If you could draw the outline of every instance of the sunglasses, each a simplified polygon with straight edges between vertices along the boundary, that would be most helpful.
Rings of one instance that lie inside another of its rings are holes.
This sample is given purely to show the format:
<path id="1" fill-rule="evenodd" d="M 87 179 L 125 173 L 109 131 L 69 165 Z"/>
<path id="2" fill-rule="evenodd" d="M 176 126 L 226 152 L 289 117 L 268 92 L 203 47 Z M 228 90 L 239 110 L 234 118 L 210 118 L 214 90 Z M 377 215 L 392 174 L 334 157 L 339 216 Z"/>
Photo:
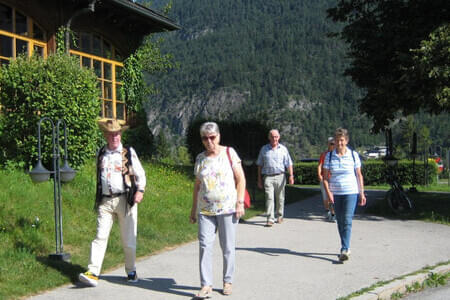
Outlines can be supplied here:
<path id="1" fill-rule="evenodd" d="M 201 137 L 202 141 L 208 141 L 206 140 L 214 141 L 217 136 L 215 135 L 211 136 L 203 136 Z"/>

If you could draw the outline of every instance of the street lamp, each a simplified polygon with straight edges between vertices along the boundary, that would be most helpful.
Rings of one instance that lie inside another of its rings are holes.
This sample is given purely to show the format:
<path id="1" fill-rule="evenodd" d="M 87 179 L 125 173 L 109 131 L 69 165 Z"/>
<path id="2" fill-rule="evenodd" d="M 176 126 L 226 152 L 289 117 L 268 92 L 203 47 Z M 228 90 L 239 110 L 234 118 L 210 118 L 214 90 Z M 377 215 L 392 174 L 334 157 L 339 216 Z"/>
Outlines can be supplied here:
<path id="1" fill-rule="evenodd" d="M 74 178 L 76 172 L 68 165 L 67 144 L 66 124 L 64 120 L 59 119 L 56 125 L 56 129 L 53 121 L 47 117 L 42 117 L 38 123 L 38 161 L 34 168 L 29 172 L 32 181 L 37 183 L 46 181 L 50 178 L 50 174 L 53 174 L 54 192 L 54 208 L 55 230 L 56 252 L 48 256 L 51 260 L 70 261 L 70 254 L 63 251 L 62 211 L 61 185 L 61 181 L 68 182 Z M 49 171 L 42 165 L 41 156 L 41 123 L 44 121 L 48 121 L 52 127 L 52 143 L 53 153 L 52 157 L 53 163 L 53 171 Z M 64 163 L 62 167 L 60 165 L 60 149 L 59 130 L 61 123 L 64 125 Z"/>

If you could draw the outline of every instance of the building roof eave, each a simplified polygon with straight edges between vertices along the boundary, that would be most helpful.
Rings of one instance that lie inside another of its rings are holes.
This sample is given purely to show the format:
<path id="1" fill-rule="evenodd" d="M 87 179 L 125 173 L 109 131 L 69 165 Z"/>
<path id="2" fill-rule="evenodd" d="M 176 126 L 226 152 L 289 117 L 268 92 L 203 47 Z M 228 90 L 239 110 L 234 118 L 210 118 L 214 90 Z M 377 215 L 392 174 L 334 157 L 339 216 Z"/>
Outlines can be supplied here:
<path id="1" fill-rule="evenodd" d="M 152 10 L 141 5 L 135 3 L 128 0 L 112 0 L 110 1 L 124 8 L 129 10 L 134 13 L 142 16 L 151 20 L 151 21 L 160 23 L 164 28 L 169 31 L 173 30 L 177 30 L 181 29 L 181 26 L 177 24 L 168 18 Z"/>

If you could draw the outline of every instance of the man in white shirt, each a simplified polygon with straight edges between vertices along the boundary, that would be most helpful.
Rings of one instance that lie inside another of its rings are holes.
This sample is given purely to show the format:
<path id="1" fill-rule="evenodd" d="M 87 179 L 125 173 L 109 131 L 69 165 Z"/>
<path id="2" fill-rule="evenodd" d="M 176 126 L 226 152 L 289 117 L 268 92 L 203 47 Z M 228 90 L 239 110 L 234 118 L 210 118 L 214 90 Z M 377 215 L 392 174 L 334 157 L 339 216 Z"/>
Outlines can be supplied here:
<path id="1" fill-rule="evenodd" d="M 284 202 L 286 179 L 285 173 L 288 169 L 289 177 L 289 184 L 294 184 L 293 167 L 293 162 L 286 147 L 279 143 L 280 135 L 277 129 L 272 129 L 268 135 L 270 143 L 262 147 L 259 153 L 258 158 L 256 163 L 258 167 L 258 187 L 265 190 L 267 223 L 266 226 L 271 227 L 274 223 L 275 219 L 274 210 L 274 200 L 276 200 L 277 220 L 280 225 L 283 221 L 284 211 Z"/>
<path id="2" fill-rule="evenodd" d="M 99 276 L 107 245 L 108 240 L 114 217 L 118 218 L 125 257 L 125 269 L 129 283 L 138 281 L 135 264 L 136 256 L 137 214 L 137 204 L 142 201 L 146 183 L 145 172 L 133 148 L 121 145 L 121 134 L 128 127 L 119 125 L 118 120 L 109 120 L 98 123 L 108 144 L 99 151 L 97 158 L 97 182 L 96 209 L 98 214 L 97 219 L 97 234 L 91 245 L 90 262 L 88 266 L 88 271 L 79 275 L 79 281 L 93 287 L 97 286 Z M 134 175 L 136 188 L 134 195 L 128 195 L 130 184 L 130 175 Z"/>

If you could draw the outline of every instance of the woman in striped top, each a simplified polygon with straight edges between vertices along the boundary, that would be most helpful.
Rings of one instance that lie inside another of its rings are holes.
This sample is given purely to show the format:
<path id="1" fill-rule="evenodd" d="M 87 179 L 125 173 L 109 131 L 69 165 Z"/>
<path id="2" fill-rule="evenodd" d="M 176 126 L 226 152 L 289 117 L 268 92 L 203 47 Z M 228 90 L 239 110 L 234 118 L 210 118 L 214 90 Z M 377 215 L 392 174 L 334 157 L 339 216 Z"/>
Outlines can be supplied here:
<path id="1" fill-rule="evenodd" d="M 334 204 L 338 229 L 341 241 L 341 249 L 339 259 L 341 261 L 348 260 L 350 253 L 350 242 L 352 226 L 352 220 L 358 201 L 361 206 L 366 205 L 366 199 L 364 193 L 364 186 L 363 177 L 361 171 L 361 163 L 358 154 L 347 146 L 349 139 L 348 130 L 339 127 L 335 132 L 335 150 L 327 154 L 324 163 L 324 172 L 323 181 L 328 198 L 329 203 Z"/>

